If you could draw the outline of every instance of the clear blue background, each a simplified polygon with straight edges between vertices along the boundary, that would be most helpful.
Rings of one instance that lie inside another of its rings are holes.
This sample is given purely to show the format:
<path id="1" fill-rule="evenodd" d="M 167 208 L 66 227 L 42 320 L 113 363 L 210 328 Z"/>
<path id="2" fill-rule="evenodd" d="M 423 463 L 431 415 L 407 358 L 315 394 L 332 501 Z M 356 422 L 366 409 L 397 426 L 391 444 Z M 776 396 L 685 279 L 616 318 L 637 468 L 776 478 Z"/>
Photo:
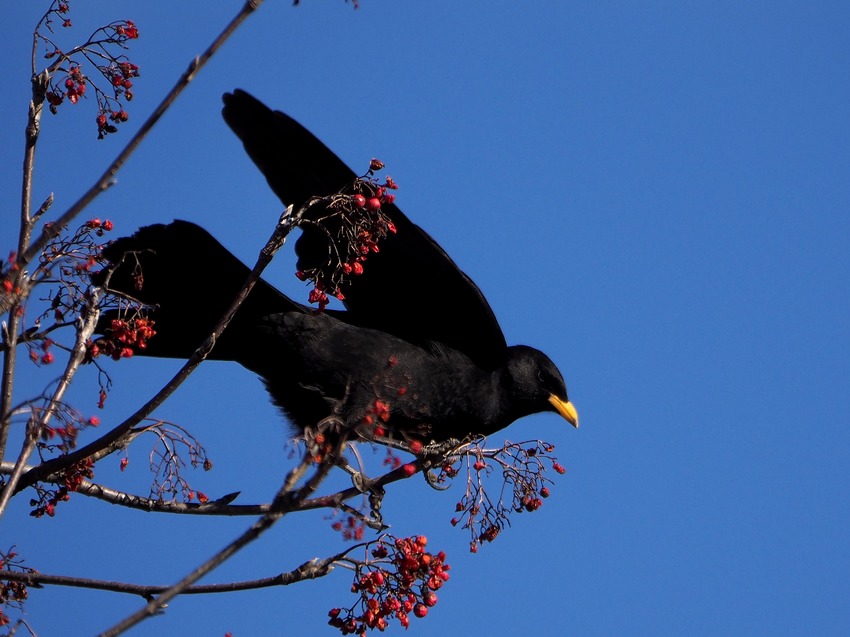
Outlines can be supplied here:
<path id="1" fill-rule="evenodd" d="M 417 479 L 392 486 L 384 510 L 397 535 L 424 533 L 449 555 L 453 576 L 427 620 L 414 621 L 408 634 L 663 635 L 850 635 L 850 437 L 846 421 L 850 405 L 850 218 L 850 5 L 843 2 L 401 2 L 365 0 L 357 12 L 341 1 L 304 0 L 301 6 L 268 1 L 199 76 L 87 215 L 113 219 L 119 232 L 179 217 L 201 223 L 244 260 L 252 260 L 282 209 L 219 116 L 221 93 L 239 86 L 299 119 L 357 170 L 377 155 L 400 185 L 398 204 L 438 240 L 487 295 L 510 341 L 544 349 L 563 370 L 583 424 L 576 432 L 552 414 L 526 418 L 490 440 L 540 438 L 553 442 L 567 471 L 540 512 L 514 517 L 514 527 L 473 556 L 465 533 L 449 525 L 461 485 L 441 495 Z M 91 101 L 45 116 L 37 160 L 36 205 L 52 190 L 60 213 L 90 185 L 183 69 L 232 15 L 240 2 L 72 3 L 74 29 L 57 35 L 68 45 L 109 19 L 132 18 L 142 31 L 130 54 L 142 70 L 128 122 L 117 136 L 97 142 Z M 149 583 L 171 583 L 242 531 L 250 519 L 218 520 L 143 514 L 76 497 L 51 519 L 32 520 L 21 497 L 0 525 L 0 546 L 14 545 L 41 571 Z M 268 501 L 290 463 L 283 449 L 287 431 L 252 375 L 234 364 L 207 363 L 157 415 L 190 427 L 204 442 L 217 466 L 211 473 L 189 476 L 211 498 L 241 489 L 240 503 Z M 324 613 L 351 602 L 348 573 L 338 571 L 323 580 L 280 589 L 174 600 L 166 614 L 138 626 L 131 635 L 332 635 Z M 8 5 L 0 28 L 4 73 L 0 115 L 3 250 L 15 242 L 32 26 L 45 2 Z M 340 548 L 322 513 L 292 515 L 207 581 L 268 576 Z M 94 634 L 141 605 L 137 598 L 51 587 L 31 592 L 26 616 L 40 636 Z M 110 428 L 159 387 L 179 363 L 136 359 L 109 366 L 116 386 L 101 417 Z M 128 471 L 119 475 L 115 458 L 98 465 L 97 478 L 116 487 L 146 494 L 147 442 L 132 446 Z M 269 279 L 299 299 L 307 295 L 285 255 L 269 271 Z M 37 392 L 56 370 L 23 373 L 17 398 Z M 75 405 L 95 413 L 96 390 L 80 378 Z"/>

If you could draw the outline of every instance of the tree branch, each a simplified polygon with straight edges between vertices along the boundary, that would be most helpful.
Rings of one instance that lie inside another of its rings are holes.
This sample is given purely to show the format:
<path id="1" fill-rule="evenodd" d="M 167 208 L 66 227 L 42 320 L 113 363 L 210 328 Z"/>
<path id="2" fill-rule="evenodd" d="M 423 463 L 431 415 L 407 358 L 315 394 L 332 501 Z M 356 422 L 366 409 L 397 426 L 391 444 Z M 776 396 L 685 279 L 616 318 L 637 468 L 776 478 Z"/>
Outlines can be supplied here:
<path id="1" fill-rule="evenodd" d="M 357 546 L 352 546 L 345 551 L 324 559 L 313 559 L 288 572 L 284 572 L 270 577 L 217 584 L 189 586 L 181 594 L 206 594 L 223 593 L 288 585 L 325 576 L 333 570 L 335 562 L 342 559 Z M 121 582 L 48 574 L 0 570 L 0 581 L 18 581 L 30 586 L 40 586 L 50 585 L 101 590 L 142 596 L 148 600 L 169 590 L 169 585 L 141 585 Z"/>

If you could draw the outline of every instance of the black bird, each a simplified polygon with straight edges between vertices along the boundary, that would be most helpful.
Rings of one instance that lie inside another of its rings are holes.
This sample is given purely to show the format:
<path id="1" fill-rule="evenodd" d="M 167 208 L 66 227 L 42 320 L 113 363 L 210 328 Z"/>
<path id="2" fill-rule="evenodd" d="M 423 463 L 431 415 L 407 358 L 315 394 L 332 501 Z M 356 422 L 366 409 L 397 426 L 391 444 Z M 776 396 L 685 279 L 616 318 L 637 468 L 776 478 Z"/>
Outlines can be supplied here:
<path id="1" fill-rule="evenodd" d="M 397 231 L 381 241 L 380 251 L 369 255 L 361 276 L 351 276 L 340 285 L 346 311 L 319 311 L 295 302 L 264 281 L 259 281 L 211 352 L 210 359 L 234 360 L 261 376 L 273 400 L 299 431 L 332 416 L 361 436 L 382 435 L 425 442 L 458 439 L 474 434 L 488 435 L 529 414 L 552 410 L 577 427 L 578 418 L 559 370 L 545 354 L 528 346 L 509 346 L 483 294 L 428 234 L 412 223 L 392 202 L 380 209 Z M 186 358 L 203 342 L 244 281 L 250 270 L 202 228 L 184 220 L 147 227 L 108 246 L 103 253 L 112 271 L 108 287 L 152 306 L 156 333 L 139 355 Z M 269 108 L 242 90 L 224 96 L 223 117 L 285 205 L 301 206 L 312 197 L 334 194 L 355 181 L 356 175 L 333 152 L 293 119 Z M 327 233 L 309 224 L 295 245 L 301 269 L 319 268 L 328 256 Z M 109 334 L 111 315 L 104 317 L 98 331 Z M 139 270 L 144 284 L 137 290 Z"/>

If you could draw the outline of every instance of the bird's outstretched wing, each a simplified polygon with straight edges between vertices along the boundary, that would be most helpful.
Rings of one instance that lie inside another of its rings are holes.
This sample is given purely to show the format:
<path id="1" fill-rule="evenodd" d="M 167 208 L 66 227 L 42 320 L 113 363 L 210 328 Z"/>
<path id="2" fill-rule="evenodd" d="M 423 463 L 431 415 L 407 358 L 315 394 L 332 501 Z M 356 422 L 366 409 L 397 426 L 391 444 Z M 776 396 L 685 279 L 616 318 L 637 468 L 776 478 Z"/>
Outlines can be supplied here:
<path id="1" fill-rule="evenodd" d="M 382 209 L 398 230 L 380 243 L 380 252 L 369 255 L 362 276 L 353 277 L 345 290 L 345 305 L 348 311 L 348 322 L 385 331 L 415 343 L 434 341 L 462 351 L 483 369 L 493 369 L 504 362 L 506 354 L 505 338 L 490 306 L 477 286 L 427 233 L 413 223 L 393 204 L 384 204 Z M 292 118 L 278 111 L 273 111 L 244 91 L 237 90 L 224 96 L 223 118 L 241 140 L 248 154 L 264 175 L 271 188 L 284 204 L 299 206 L 312 197 L 334 194 L 354 181 L 356 174 L 317 138 Z M 315 233 L 304 233 L 295 246 L 300 258 L 327 248 L 310 244 L 318 239 Z"/>

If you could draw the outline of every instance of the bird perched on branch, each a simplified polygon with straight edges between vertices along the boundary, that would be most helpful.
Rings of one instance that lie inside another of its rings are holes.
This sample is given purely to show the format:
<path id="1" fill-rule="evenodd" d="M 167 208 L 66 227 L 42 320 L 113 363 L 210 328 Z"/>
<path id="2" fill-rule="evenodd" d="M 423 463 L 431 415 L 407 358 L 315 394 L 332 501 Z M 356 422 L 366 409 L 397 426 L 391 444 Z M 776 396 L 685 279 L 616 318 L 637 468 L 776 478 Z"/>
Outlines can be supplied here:
<path id="1" fill-rule="evenodd" d="M 508 346 L 494 314 L 481 292 L 427 233 L 411 222 L 393 203 L 391 178 L 382 184 L 372 176 L 381 166 L 374 159 L 368 178 L 360 178 L 312 134 L 287 115 L 273 110 L 241 90 L 224 95 L 223 116 L 282 203 L 304 211 L 296 248 L 300 276 L 314 281 L 310 302 L 319 303 L 319 310 L 297 303 L 263 281 L 258 282 L 212 350 L 209 358 L 236 361 L 260 376 L 274 402 L 300 431 L 330 417 L 360 437 L 437 442 L 493 433 L 530 414 L 551 410 L 578 427 L 578 418 L 559 370 L 545 354 L 528 346 Z M 207 337 L 244 282 L 250 270 L 201 227 L 183 220 L 147 227 L 108 246 L 102 254 L 108 265 L 94 281 L 151 307 L 144 349 L 135 353 L 151 356 L 188 358 Z M 129 324 L 113 314 L 106 314 L 99 327 L 104 345 Z M 341 298 L 346 310 L 325 309 L 328 293 Z"/>

